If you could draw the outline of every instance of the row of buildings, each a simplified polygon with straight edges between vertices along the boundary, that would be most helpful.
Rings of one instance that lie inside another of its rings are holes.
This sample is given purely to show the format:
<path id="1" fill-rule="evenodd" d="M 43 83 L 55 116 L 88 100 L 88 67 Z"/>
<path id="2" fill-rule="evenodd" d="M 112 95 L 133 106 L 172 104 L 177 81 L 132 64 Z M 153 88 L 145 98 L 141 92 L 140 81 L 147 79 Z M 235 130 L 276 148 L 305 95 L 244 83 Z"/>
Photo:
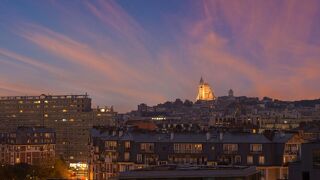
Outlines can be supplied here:
<path id="1" fill-rule="evenodd" d="M 196 102 L 178 99 L 173 102 L 166 102 L 152 107 L 141 103 L 136 110 L 123 114 L 116 113 L 112 107 L 92 107 L 90 98 L 87 94 L 75 95 L 8 96 L 0 98 L 0 116 L 1 164 L 14 164 L 21 163 L 50 165 L 54 159 L 61 158 L 68 162 L 72 168 L 83 170 L 82 174 L 90 179 L 104 179 L 113 178 L 124 173 L 129 173 L 123 177 L 131 177 L 129 171 L 141 173 L 145 168 L 167 167 L 175 169 L 174 173 L 180 173 L 185 167 L 192 168 L 202 167 L 203 170 L 224 168 L 232 166 L 238 172 L 251 171 L 250 178 L 267 180 L 288 178 L 288 163 L 298 160 L 301 154 L 301 143 L 320 138 L 320 100 L 300 101 L 290 102 L 270 99 L 266 97 L 262 99 L 242 96 L 238 97 L 234 96 L 234 91 L 230 89 L 227 96 L 216 97 L 210 86 L 201 78 Z M 257 177 L 254 168 L 260 173 Z M 145 174 L 150 174 L 148 169 Z M 310 171 L 309 176 L 314 176 Z"/>
<path id="2" fill-rule="evenodd" d="M 262 176 L 265 180 L 280 179 L 286 179 L 288 176 L 288 163 L 294 161 L 299 157 L 301 144 L 305 141 L 297 134 L 279 133 L 272 132 L 263 134 L 218 132 L 212 131 L 197 133 L 164 133 L 133 130 L 121 131 L 109 130 L 103 129 L 93 129 L 91 133 L 91 154 L 90 169 L 92 179 L 105 179 L 116 176 L 121 172 L 143 168 L 151 166 L 179 164 L 177 165 L 196 165 L 200 166 L 225 165 L 250 166 L 255 166 L 262 172 Z"/>
<path id="3" fill-rule="evenodd" d="M 240 127 L 257 128 L 263 130 L 267 129 L 280 130 L 288 130 L 296 128 L 302 123 L 320 120 L 320 99 L 295 101 L 283 101 L 266 97 L 260 99 L 257 97 L 235 96 L 232 89 L 229 90 L 227 96 L 216 97 L 214 94 L 213 89 L 201 78 L 198 89 L 198 93 L 196 101 L 194 102 L 187 100 L 183 101 L 178 99 L 172 102 L 167 102 L 151 106 L 143 103 L 139 105 L 137 109 L 123 115 L 122 120 L 145 120 L 152 121 L 157 124 L 172 124 L 195 123 L 209 126 L 233 128 Z"/>

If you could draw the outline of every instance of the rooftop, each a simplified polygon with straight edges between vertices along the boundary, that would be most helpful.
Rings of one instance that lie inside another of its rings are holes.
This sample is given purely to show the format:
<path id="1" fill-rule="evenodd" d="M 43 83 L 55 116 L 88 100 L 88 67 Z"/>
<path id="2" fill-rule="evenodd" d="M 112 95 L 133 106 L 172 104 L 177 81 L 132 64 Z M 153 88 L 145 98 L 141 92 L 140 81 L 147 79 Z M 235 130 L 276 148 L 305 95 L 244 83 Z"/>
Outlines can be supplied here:
<path id="1" fill-rule="evenodd" d="M 72 95 L 48 95 L 42 94 L 39 96 L 2 96 L 1 95 L 0 100 L 30 100 L 47 99 L 72 99 L 85 98 L 89 98 L 89 96 L 88 94 Z"/>
<path id="2" fill-rule="evenodd" d="M 284 133 L 275 133 L 272 140 L 268 139 L 264 134 L 240 133 L 233 133 L 227 132 L 222 134 L 214 132 L 210 133 L 202 133 L 204 132 L 196 133 L 190 133 L 192 132 L 184 133 L 170 133 L 148 132 L 139 132 L 117 131 L 119 132 L 113 131 L 108 131 L 100 132 L 99 130 L 91 129 L 91 137 L 98 137 L 104 140 L 126 140 L 140 142 L 178 142 L 182 143 L 187 142 L 193 142 L 198 143 L 207 142 L 220 143 L 218 142 L 229 143 L 282 143 L 286 142 L 293 137 L 294 134 Z"/>

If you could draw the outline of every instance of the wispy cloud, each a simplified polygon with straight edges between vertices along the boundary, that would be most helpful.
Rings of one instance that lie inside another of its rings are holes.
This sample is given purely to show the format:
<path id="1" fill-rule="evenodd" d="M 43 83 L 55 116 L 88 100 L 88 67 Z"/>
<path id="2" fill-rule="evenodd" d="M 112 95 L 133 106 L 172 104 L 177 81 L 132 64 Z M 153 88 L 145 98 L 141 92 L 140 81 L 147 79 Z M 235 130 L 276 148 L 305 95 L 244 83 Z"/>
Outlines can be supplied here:
<path id="1" fill-rule="evenodd" d="M 282 99 L 318 98 L 320 87 L 316 82 L 320 80 L 319 66 L 320 48 L 320 39 L 315 37 L 319 31 L 319 2 L 311 0 L 307 3 L 295 0 L 286 1 L 206 1 L 191 1 L 178 8 L 184 15 L 172 11 L 172 15 L 164 14 L 166 23 L 160 22 L 149 23 L 150 18 L 143 18 L 164 12 L 149 12 L 132 14 L 117 1 L 99 1 L 61 2 L 52 1 L 49 9 L 45 2 L 38 5 L 51 12 L 44 14 L 51 19 L 52 23 L 44 22 L 33 16 L 26 17 L 17 9 L 12 18 L 15 22 L 4 21 L 0 28 L 8 31 L 13 40 L 5 44 L 0 44 L 0 62 L 11 68 L 26 74 L 26 79 L 15 81 L 21 77 L 4 70 L 4 79 L 0 79 L 1 86 L 0 93 L 7 94 L 10 90 L 15 93 L 24 93 L 20 88 L 28 89 L 25 92 L 36 93 L 43 91 L 63 92 L 67 91 L 88 92 L 98 99 L 98 103 L 116 104 L 121 111 L 129 110 L 139 103 L 144 102 L 153 104 L 178 97 L 192 99 L 196 96 L 196 85 L 201 74 L 212 85 L 218 95 L 224 95 L 229 88 L 233 88 L 237 94 L 252 96 L 270 96 Z M 162 41 L 163 37 L 157 31 L 150 28 L 150 23 L 172 34 L 173 39 Z M 35 80 L 40 80 L 39 74 L 43 74 L 43 78 L 49 78 L 45 88 Z M 184 6 L 197 7 L 185 12 Z M 20 47 L 15 49 L 14 43 Z M 39 70 L 38 74 L 33 70 Z"/>

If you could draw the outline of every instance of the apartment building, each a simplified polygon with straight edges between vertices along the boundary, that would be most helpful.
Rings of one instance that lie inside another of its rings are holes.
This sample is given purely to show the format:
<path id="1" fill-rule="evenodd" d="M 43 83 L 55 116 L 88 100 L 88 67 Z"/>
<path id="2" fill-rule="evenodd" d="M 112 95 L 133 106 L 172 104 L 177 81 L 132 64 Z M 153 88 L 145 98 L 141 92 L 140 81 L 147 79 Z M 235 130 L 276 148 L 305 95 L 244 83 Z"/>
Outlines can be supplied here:
<path id="1" fill-rule="evenodd" d="M 94 128 L 91 133 L 91 144 L 92 148 L 90 165 L 91 167 L 91 177 L 94 179 L 105 179 L 115 176 L 120 172 L 148 167 L 151 166 L 171 164 L 188 165 L 229 165 L 256 166 L 262 173 L 262 177 L 266 180 L 285 178 L 288 176 L 288 162 L 294 161 L 298 157 L 299 153 L 300 145 L 303 141 L 298 135 L 294 134 L 275 133 L 263 134 L 237 133 L 219 133 L 215 132 L 199 133 L 166 133 L 127 131 L 100 131 Z"/>
<path id="2" fill-rule="evenodd" d="M 0 133 L 0 139 L 1 143 L 0 148 L 0 161 L 2 165 L 8 164 L 12 165 L 20 163 L 26 163 L 31 165 L 52 166 L 54 163 L 55 155 L 55 151 L 56 135 L 54 130 L 50 128 L 38 127 L 19 127 L 14 131 L 7 133 Z"/>
<path id="3" fill-rule="evenodd" d="M 39 96 L 14 96 L 0 97 L 0 131 L 4 132 L 13 130 L 20 126 L 34 127 L 37 126 L 45 126 L 55 129 L 56 133 L 56 147 L 57 157 L 61 157 L 70 162 L 87 162 L 88 155 L 88 149 L 89 131 L 92 126 L 99 125 L 113 125 L 114 121 L 115 113 L 111 107 L 105 107 L 91 108 L 91 99 L 87 94 L 81 95 L 47 95 L 43 94 Z"/>

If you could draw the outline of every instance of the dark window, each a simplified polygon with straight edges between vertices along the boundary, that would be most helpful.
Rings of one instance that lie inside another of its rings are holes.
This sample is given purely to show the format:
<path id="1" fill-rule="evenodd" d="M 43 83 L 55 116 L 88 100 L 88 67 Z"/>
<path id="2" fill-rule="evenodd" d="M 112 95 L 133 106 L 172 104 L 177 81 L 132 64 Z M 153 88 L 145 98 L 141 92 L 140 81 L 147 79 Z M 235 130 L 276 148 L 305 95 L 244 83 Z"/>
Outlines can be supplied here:
<path id="1" fill-rule="evenodd" d="M 314 149 L 312 153 L 313 157 L 313 167 L 316 168 L 320 168 L 320 149 L 316 149 L 315 151 Z"/>
<path id="2" fill-rule="evenodd" d="M 302 180 L 310 180 L 310 175 L 308 171 L 303 171 L 302 174 Z"/>

